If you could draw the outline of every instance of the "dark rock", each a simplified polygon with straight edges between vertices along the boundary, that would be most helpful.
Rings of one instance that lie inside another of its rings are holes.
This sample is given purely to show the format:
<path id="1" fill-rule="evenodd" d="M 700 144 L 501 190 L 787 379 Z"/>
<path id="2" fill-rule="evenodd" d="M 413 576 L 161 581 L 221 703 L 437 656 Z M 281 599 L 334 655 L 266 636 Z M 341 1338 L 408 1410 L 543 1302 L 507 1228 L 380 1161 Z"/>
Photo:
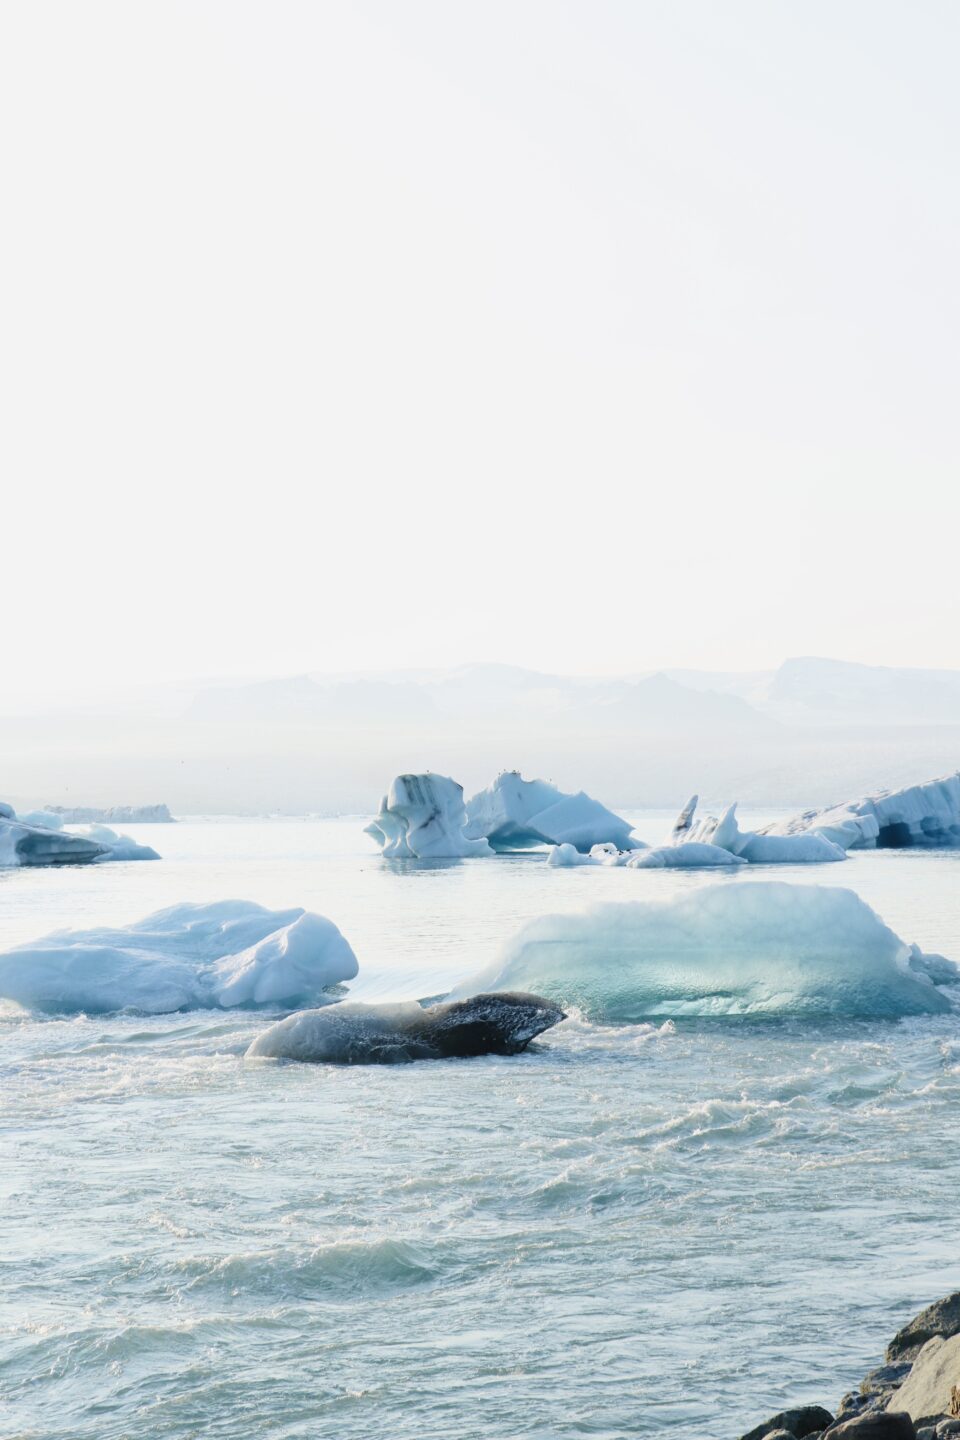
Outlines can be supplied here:
<path id="1" fill-rule="evenodd" d="M 900 1411 L 886 1411 L 871 1409 L 861 1414 L 835 1424 L 826 1431 L 825 1440 L 916 1440 L 916 1433 L 912 1419 L 908 1413 Z"/>
<path id="2" fill-rule="evenodd" d="M 831 1425 L 834 1419 L 831 1413 L 819 1405 L 808 1405 L 780 1412 L 742 1436 L 739 1440 L 765 1440 L 772 1432 L 785 1431 L 795 1440 L 805 1440 Z"/>
<path id="3" fill-rule="evenodd" d="M 860 1390 L 849 1392 L 843 1396 L 837 1411 L 837 1421 L 848 1419 L 878 1405 L 881 1397 L 877 1392 Z"/>
<path id="4" fill-rule="evenodd" d="M 878 1391 L 888 1391 L 898 1388 L 908 1376 L 912 1368 L 912 1361 L 890 1364 L 886 1364 L 871 1371 L 865 1376 L 860 1386 L 861 1393 L 866 1393 Z"/>
<path id="5" fill-rule="evenodd" d="M 935 1432 L 936 1434 L 936 1440 L 952 1440 L 952 1437 L 960 1437 L 960 1417 L 948 1417 L 937 1424 Z"/>
<path id="6" fill-rule="evenodd" d="M 886 1357 L 888 1362 L 913 1360 L 924 1344 L 934 1336 L 952 1337 L 960 1332 L 960 1290 L 935 1302 L 917 1315 L 898 1332 L 887 1348 Z"/>

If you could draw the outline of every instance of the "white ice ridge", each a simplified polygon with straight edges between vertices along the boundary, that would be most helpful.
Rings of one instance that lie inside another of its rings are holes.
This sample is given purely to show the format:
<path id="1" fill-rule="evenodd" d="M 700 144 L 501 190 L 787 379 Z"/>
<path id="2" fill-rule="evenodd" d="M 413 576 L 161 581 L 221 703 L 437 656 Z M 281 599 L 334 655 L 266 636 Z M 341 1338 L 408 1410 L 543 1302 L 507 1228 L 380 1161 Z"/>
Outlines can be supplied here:
<path id="1" fill-rule="evenodd" d="M 100 862 L 115 860 L 151 860 L 161 858 L 155 850 L 102 824 L 82 824 L 66 829 L 62 815 L 54 811 L 34 811 L 17 817 L 10 806 L 4 805 L 0 811 L 0 868 L 22 865 L 41 865 Z"/>
<path id="2" fill-rule="evenodd" d="M 845 849 L 931 847 L 960 847 L 960 773 L 893 791 L 880 791 L 821 810 L 811 810 L 765 828 L 769 838 L 819 834 Z"/>
<path id="3" fill-rule="evenodd" d="M 466 819 L 462 786 L 450 778 L 427 772 L 422 774 L 406 774 L 394 778 L 387 795 L 382 798 L 377 818 L 365 828 L 388 858 L 451 858 L 489 855 L 493 853 L 485 839 L 469 839 L 464 830 Z"/>
<path id="4" fill-rule="evenodd" d="M 550 783 L 540 780 L 525 781 L 518 771 L 503 772 L 493 783 L 468 800 L 465 833 L 470 838 L 486 838 L 495 850 L 528 848 L 545 844 L 570 844 L 585 853 L 595 845 L 607 843 L 622 851 L 644 848 L 641 842 L 631 835 L 631 825 L 584 792 L 566 794 Z"/>
<path id="5" fill-rule="evenodd" d="M 736 817 L 736 803 L 729 805 L 719 817 L 707 816 L 694 821 L 698 798 L 694 795 L 682 810 L 665 845 L 631 853 L 612 844 L 594 845 L 585 856 L 568 844 L 554 846 L 548 854 L 548 865 L 560 868 L 588 865 L 619 866 L 637 869 L 672 868 L 704 868 L 739 866 L 750 864 L 811 863 L 845 860 L 845 851 L 822 834 L 808 833 L 783 835 L 740 830 Z"/>
<path id="6" fill-rule="evenodd" d="M 47 1013 L 106 1013 L 123 1010 L 154 1014 L 199 1008 L 322 1005 L 338 998 L 327 991 L 358 974 L 355 953 L 334 923 L 300 908 L 272 911 L 252 902 L 229 900 L 211 904 L 183 904 L 159 911 L 132 925 L 119 929 L 63 930 L 0 955 L 0 996 L 31 1010 Z"/>
<path id="7" fill-rule="evenodd" d="M 620 851 L 613 845 L 594 845 L 586 856 L 570 844 L 555 845 L 549 850 L 547 862 L 550 867 L 569 868 L 598 865 L 636 869 L 736 867 L 746 865 L 746 860 L 714 844 L 689 842 L 681 845 L 655 847 L 636 852 Z"/>
<path id="8" fill-rule="evenodd" d="M 681 850 L 693 844 L 717 847 L 749 863 L 756 864 L 775 864 L 815 863 L 844 860 L 845 850 L 824 835 L 813 833 L 782 833 L 741 831 L 736 818 L 736 803 L 729 805 L 718 817 L 710 815 L 695 820 L 698 798 L 695 794 L 681 811 L 668 839 L 668 844 Z"/>
<path id="9" fill-rule="evenodd" d="M 938 987 L 960 983 L 958 967 L 938 956 L 926 956 L 899 938 L 854 892 L 842 887 L 791 884 L 779 881 L 742 881 L 702 887 L 669 900 L 595 905 L 582 914 L 547 915 L 525 926 L 491 967 L 454 988 L 452 999 L 489 991 L 533 991 L 598 1021 L 626 1023 L 663 1017 L 797 1015 L 812 1017 L 894 1017 L 951 1010 L 949 992 Z"/>

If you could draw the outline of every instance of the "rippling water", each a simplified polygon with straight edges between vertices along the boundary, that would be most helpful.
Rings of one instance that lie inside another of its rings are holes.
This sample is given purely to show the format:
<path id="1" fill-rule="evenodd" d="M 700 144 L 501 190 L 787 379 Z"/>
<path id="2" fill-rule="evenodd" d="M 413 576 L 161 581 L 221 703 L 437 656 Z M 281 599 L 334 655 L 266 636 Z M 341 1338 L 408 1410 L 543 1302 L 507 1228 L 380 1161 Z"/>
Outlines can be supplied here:
<path id="1" fill-rule="evenodd" d="M 960 1109 L 960 1023 L 952 1017 L 869 1023 L 716 1022 L 602 1028 L 572 1019 L 522 1057 L 347 1070 L 243 1063 L 242 1052 L 264 1019 L 237 1013 L 34 1021 L 10 1010 L 0 1017 L 3 1238 L 0 1302 L 0 1410 L 3 1435 L 33 1440 L 183 1440 L 187 1437 L 451 1437 L 684 1436 L 724 1440 L 793 1400 L 835 1401 L 875 1361 L 890 1335 L 917 1307 L 960 1283 L 955 1217 Z M 237 897 L 320 910 L 341 925 L 361 960 L 356 998 L 433 995 L 484 963 L 526 918 L 599 899 L 662 897 L 718 878 L 653 871 L 549 870 L 538 856 L 424 866 L 381 861 L 353 821 L 192 823 L 136 829 L 166 857 L 163 863 L 0 874 L 0 949 L 63 925 L 118 924 L 173 902 Z M 751 876 L 851 885 L 905 938 L 960 960 L 959 854 L 880 852 L 833 866 L 752 870 Z M 648 817 L 637 828 L 656 839 L 664 822 Z"/>

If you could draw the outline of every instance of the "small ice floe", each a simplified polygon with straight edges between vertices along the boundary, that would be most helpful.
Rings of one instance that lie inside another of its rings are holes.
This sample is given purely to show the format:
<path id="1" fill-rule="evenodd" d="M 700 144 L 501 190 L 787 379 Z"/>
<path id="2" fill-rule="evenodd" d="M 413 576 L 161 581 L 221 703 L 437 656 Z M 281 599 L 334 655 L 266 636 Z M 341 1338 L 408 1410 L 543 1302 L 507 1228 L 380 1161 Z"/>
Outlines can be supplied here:
<path id="1" fill-rule="evenodd" d="M 331 1003 L 337 998 L 329 989 L 355 977 L 359 969 L 352 949 L 333 921 L 299 908 L 273 911 L 249 902 L 232 900 L 209 904 L 182 904 L 157 912 L 128 927 L 61 931 L 0 954 L 0 996 L 31 1010 L 47 1013 L 105 1013 L 128 1010 L 151 1014 L 220 1007 L 297 1006 Z"/>
<path id="2" fill-rule="evenodd" d="M 550 1001 L 529 993 L 478 994 L 466 1000 L 423 1007 L 415 1002 L 376 1005 L 344 1002 L 319 1010 L 302 1011 L 281 1020 L 257 1037 L 247 1051 L 248 1057 L 278 1058 L 319 1063 L 355 1064 L 394 1063 L 416 1060 L 518 1054 L 538 1035 L 566 1018 L 564 1012 Z"/>

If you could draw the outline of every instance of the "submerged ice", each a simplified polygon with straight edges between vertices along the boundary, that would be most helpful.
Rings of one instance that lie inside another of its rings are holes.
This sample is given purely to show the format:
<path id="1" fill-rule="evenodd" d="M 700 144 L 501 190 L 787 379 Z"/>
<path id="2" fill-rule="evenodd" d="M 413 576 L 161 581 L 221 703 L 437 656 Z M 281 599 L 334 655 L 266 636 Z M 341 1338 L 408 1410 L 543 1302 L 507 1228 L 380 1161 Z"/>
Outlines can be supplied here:
<path id="1" fill-rule="evenodd" d="M 581 914 L 544 916 L 524 927 L 492 966 L 454 988 L 453 997 L 498 990 L 533 990 L 565 1006 L 575 1006 L 593 1020 L 616 1022 L 687 1016 L 797 1015 L 811 1017 L 892 1017 L 949 1011 L 952 1003 L 940 985 L 960 981 L 956 967 L 939 956 L 926 956 L 899 938 L 862 899 L 846 888 L 746 881 L 700 888 L 670 900 L 600 904 Z"/>
<path id="2" fill-rule="evenodd" d="M 198 1008 L 315 1005 L 330 1002 L 329 988 L 357 975 L 357 959 L 347 941 L 332 921 L 299 908 L 273 911 L 251 902 L 230 900 L 211 904 L 182 904 L 158 912 L 120 929 L 63 930 L 0 955 L 0 998 L 43 1013 L 107 1013 L 124 1010 L 155 1014 Z"/>

